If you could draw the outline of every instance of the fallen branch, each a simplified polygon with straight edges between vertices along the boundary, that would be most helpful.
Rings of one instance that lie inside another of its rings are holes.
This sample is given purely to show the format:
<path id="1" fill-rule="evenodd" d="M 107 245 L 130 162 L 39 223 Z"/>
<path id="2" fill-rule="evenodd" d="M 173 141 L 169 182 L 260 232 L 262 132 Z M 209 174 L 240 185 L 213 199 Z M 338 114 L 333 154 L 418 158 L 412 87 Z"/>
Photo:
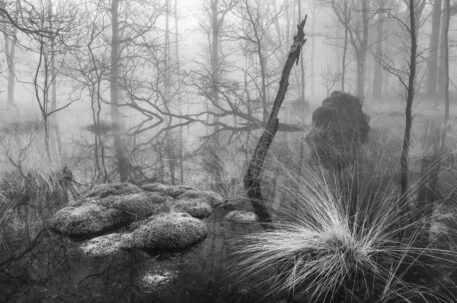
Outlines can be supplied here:
<path id="1" fill-rule="evenodd" d="M 260 222 L 264 223 L 268 223 L 272 221 L 269 213 L 264 204 L 264 200 L 262 195 L 260 182 L 263 169 L 264 162 L 270 146 L 278 129 L 279 123 L 278 114 L 285 97 L 289 83 L 289 78 L 293 65 L 298 62 L 301 50 L 306 41 L 305 37 L 304 28 L 308 16 L 306 16 L 297 27 L 297 31 L 281 76 L 279 87 L 270 115 L 267 125 L 262 135 L 259 140 L 243 181 L 245 189 L 255 212 L 258 217 Z"/>

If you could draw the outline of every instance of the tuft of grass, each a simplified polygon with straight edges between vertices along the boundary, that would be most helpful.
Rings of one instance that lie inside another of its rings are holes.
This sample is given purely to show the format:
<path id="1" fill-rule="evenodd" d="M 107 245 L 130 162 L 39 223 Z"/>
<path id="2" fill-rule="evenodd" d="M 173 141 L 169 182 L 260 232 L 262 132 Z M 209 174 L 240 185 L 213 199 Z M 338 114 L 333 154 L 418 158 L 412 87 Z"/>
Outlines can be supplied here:
<path id="1" fill-rule="evenodd" d="M 299 174 L 287 168 L 279 172 L 282 176 L 281 192 L 283 209 L 277 217 L 278 221 L 271 230 L 245 236 L 237 244 L 236 263 L 232 271 L 246 282 L 252 281 L 256 284 L 266 284 L 270 290 L 267 295 L 294 296 L 305 302 L 456 302 L 455 298 L 446 291 L 438 292 L 433 288 L 441 283 L 438 279 L 422 283 L 414 273 L 428 268 L 427 264 L 440 263 L 444 260 L 455 265 L 456 252 L 437 248 L 431 245 L 424 245 L 417 241 L 431 217 L 420 217 L 417 213 L 424 214 L 423 210 L 410 207 L 409 200 L 399 196 L 395 175 L 378 174 L 367 168 L 374 167 L 360 162 L 340 172 L 332 173 L 317 167 L 308 167 Z M 434 277 L 428 271 L 423 278 Z M 413 185 L 410 193 L 415 191 Z"/>

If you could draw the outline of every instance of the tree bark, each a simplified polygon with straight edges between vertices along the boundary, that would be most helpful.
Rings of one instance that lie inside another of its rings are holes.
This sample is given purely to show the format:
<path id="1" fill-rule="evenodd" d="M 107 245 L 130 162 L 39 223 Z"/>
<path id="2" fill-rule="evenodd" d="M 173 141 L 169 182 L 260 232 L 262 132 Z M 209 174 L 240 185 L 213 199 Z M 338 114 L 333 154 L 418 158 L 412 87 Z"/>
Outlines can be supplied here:
<path id="1" fill-rule="evenodd" d="M 244 186 L 255 212 L 259 218 L 259 222 L 266 223 L 271 222 L 271 217 L 265 205 L 261 189 L 261 176 L 265 159 L 278 128 L 279 121 L 277 117 L 281 106 L 284 100 L 288 86 L 290 73 L 294 64 L 298 62 L 301 50 L 305 42 L 305 35 L 303 30 L 306 23 L 306 18 L 297 26 L 298 30 L 294 38 L 294 42 L 289 52 L 287 60 L 283 69 L 279 85 L 279 89 L 274 102 L 268 121 L 267 125 L 261 137 L 258 142 L 252 158 L 249 164 L 244 180 Z"/>

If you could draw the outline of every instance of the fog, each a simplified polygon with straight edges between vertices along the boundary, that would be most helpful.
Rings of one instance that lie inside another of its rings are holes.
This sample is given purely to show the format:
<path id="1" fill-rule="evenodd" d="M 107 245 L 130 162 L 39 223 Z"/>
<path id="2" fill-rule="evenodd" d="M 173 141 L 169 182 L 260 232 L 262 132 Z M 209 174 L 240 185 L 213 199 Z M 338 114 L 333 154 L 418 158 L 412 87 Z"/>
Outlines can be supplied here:
<path id="1" fill-rule="evenodd" d="M 432 245 L 444 246 L 446 262 L 456 264 L 454 224 L 456 215 L 455 177 L 457 72 L 457 0 L 0 0 L 0 257 L 4 249 L 5 259 L 0 258 L 0 301 L 35 302 L 40 295 L 56 302 L 77 302 L 77 294 L 66 295 L 64 289 L 87 292 L 86 301 L 94 301 L 102 291 L 101 302 L 184 302 L 188 291 L 196 302 L 252 302 L 265 296 L 272 302 L 341 302 L 398 302 L 405 277 L 406 293 L 414 293 L 409 270 L 397 251 L 412 259 L 423 253 L 439 263 Z M 237 285 L 233 301 L 229 300 L 233 279 L 226 277 L 228 256 L 239 249 L 247 262 L 237 261 L 236 272 L 249 281 L 258 279 L 253 273 L 271 274 L 264 269 L 278 268 L 265 287 L 274 289 L 273 298 L 260 287 Z M 193 224 L 172 233 L 171 246 L 153 247 L 145 255 L 141 237 L 168 220 L 175 224 Z M 456 302 L 454 270 L 417 282 L 417 288 L 449 294 L 449 298 L 442 297 L 436 302 Z M 115 283 L 129 275 L 133 282 L 111 297 L 112 285 L 102 290 L 111 269 L 107 255 L 127 251 L 128 258 L 116 260 Z M 164 280 L 177 278 L 177 293 L 145 290 L 135 280 L 141 271 L 143 280 L 154 281 L 159 267 Z M 25 272 L 36 246 L 42 261 L 57 260 L 56 271 L 41 268 Z M 95 259 L 84 259 L 94 253 L 100 258 L 106 279 L 84 285 L 87 277 L 97 276 Z M 58 283 L 65 273 L 61 253 L 67 249 L 78 257 L 68 266 L 70 280 Z M 231 247 L 230 241 L 259 230 L 266 232 L 245 242 L 253 246 Z M 327 275 L 325 253 L 345 252 L 331 260 L 333 271 Z M 177 274 L 192 271 L 192 284 Z M 372 289 L 360 276 L 375 276 Z M 387 267 L 377 258 L 380 253 L 389 255 Z M 175 265 L 168 257 L 177 250 L 181 253 Z M 341 265 L 347 255 L 364 257 Z M 347 286 L 351 283 L 367 289 L 367 293 Z M 275 223 L 296 223 L 289 229 Z M 237 220 L 254 225 L 230 225 Z M 270 236 L 270 223 L 279 233 Z M 389 244 L 401 248 L 385 251 Z M 180 237 L 191 229 L 196 234 Z M 55 246 L 40 242 L 43 237 Z M 189 269 L 190 262 L 201 269 Z M 378 287 L 378 273 L 384 285 Z M 190 284 L 202 286 L 197 292 Z"/>

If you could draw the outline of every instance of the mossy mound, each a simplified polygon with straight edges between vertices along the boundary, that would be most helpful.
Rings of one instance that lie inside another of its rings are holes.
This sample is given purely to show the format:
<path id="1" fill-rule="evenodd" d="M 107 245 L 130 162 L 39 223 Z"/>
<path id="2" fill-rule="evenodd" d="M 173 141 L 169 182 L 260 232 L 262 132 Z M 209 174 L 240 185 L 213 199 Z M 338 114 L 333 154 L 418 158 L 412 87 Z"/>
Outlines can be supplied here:
<path id="1" fill-rule="evenodd" d="M 237 223 L 244 223 L 244 224 L 257 222 L 257 217 L 254 213 L 247 211 L 230 211 L 225 217 L 226 220 L 231 221 Z"/>
<path id="2" fill-rule="evenodd" d="M 115 196 L 111 196 L 101 199 L 95 203 L 102 205 L 106 207 L 113 208 L 122 211 L 134 216 L 141 218 L 145 218 L 157 213 L 164 212 L 168 211 L 170 209 L 166 203 L 170 197 L 163 195 L 159 193 L 134 193 L 136 194 L 131 194 Z"/>
<path id="3" fill-rule="evenodd" d="M 178 199 L 203 199 L 212 207 L 216 207 L 220 206 L 224 203 L 224 199 L 223 198 L 220 194 L 210 191 L 190 190 L 185 191 L 185 192 L 178 196 Z"/>
<path id="4" fill-rule="evenodd" d="M 181 250 L 192 246 L 200 242 L 206 238 L 208 230 L 205 224 L 201 221 L 193 217 L 186 213 L 179 213 L 173 212 L 171 213 L 161 214 L 153 216 L 138 228 L 123 238 L 121 246 L 126 247 L 142 248 L 155 251 L 160 251 Z"/>
<path id="5" fill-rule="evenodd" d="M 183 198 L 175 201 L 172 207 L 173 210 L 179 212 L 185 212 L 196 218 L 201 219 L 205 218 L 210 216 L 212 212 L 212 207 L 208 204 L 207 199 L 203 198 Z"/>
<path id="6" fill-rule="evenodd" d="M 128 183 L 116 183 L 114 184 L 102 184 L 87 192 L 81 199 L 71 202 L 65 207 L 55 213 L 50 222 L 50 226 L 59 233 L 71 236 L 89 238 L 100 236 L 85 243 L 80 247 L 86 254 L 94 256 L 105 256 L 113 254 L 121 249 L 136 248 L 161 251 L 176 250 L 187 248 L 201 241 L 206 237 L 207 231 L 206 225 L 200 220 L 209 216 L 212 212 L 212 206 L 223 204 L 223 199 L 219 194 L 208 191 L 200 191 L 192 187 L 182 185 L 176 186 L 157 184 L 159 183 L 148 184 L 141 187 Z M 122 227 L 122 233 L 104 235 L 102 234 Z"/>
<path id="7" fill-rule="evenodd" d="M 115 254 L 120 251 L 121 247 L 122 237 L 123 235 L 119 233 L 110 234 L 94 238 L 84 243 L 81 247 L 82 251 L 86 254 L 90 256 L 99 257 L 104 257 Z"/>
<path id="8" fill-rule="evenodd" d="M 127 213 L 121 211 L 113 208 L 108 208 L 101 205 L 87 203 L 77 207 L 65 207 L 55 213 L 50 222 L 52 228 L 63 234 L 71 236 L 83 236 L 99 234 L 118 226 L 126 224 L 132 221 L 132 216 Z"/>
<path id="9" fill-rule="evenodd" d="M 138 193 L 142 191 L 139 187 L 133 184 L 126 182 L 122 183 L 115 183 L 101 184 L 97 185 L 86 193 L 82 198 L 87 198 L 91 197 L 102 198 L 115 195 L 129 194 Z"/>
<path id="10" fill-rule="evenodd" d="M 153 192 L 157 192 L 176 198 L 185 192 L 189 190 L 199 190 L 191 186 L 183 185 L 169 185 L 158 183 L 149 183 L 141 186 L 142 189 L 146 191 Z"/>

